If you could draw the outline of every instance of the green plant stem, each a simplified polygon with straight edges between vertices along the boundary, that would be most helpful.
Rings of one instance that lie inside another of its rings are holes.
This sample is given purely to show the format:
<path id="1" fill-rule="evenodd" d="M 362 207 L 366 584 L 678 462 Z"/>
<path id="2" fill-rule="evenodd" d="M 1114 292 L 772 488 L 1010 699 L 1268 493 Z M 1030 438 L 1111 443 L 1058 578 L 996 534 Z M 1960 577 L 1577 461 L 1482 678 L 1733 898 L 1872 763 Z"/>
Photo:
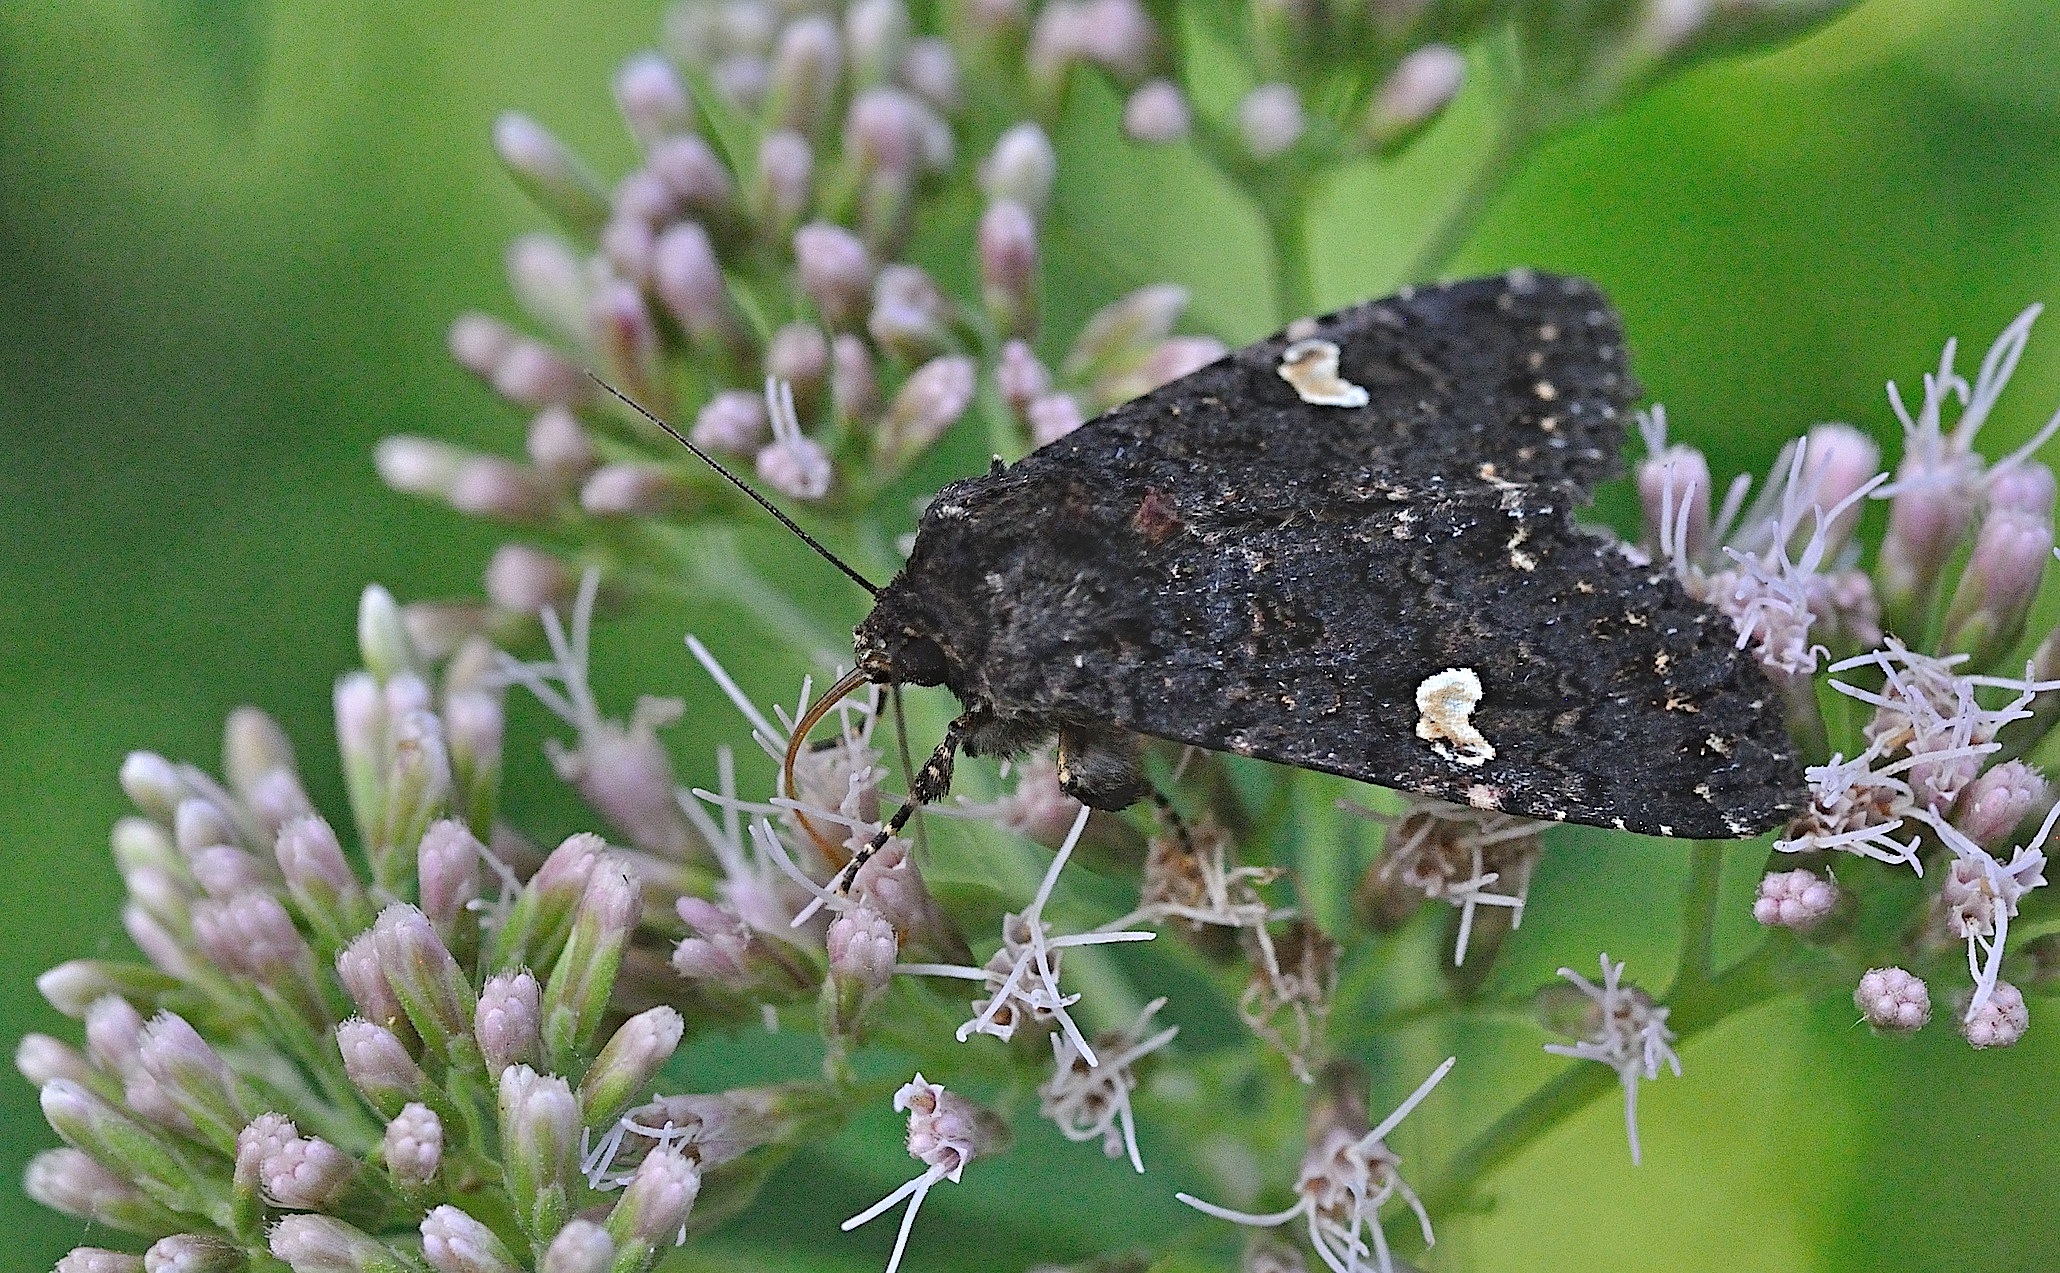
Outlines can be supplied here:
<path id="1" fill-rule="evenodd" d="M 1269 236 L 1270 259 L 1278 321 L 1283 325 L 1297 318 L 1314 315 L 1317 309 L 1308 242 L 1306 193 L 1300 182 L 1294 182 L 1286 193 L 1259 203 Z"/>
<path id="2" fill-rule="evenodd" d="M 1536 130 L 1524 122 L 1528 111 L 1523 97 L 1514 98 L 1497 124 L 1488 151 L 1453 202 L 1448 205 L 1410 261 L 1398 283 L 1432 282 L 1446 270 L 1452 258 L 1469 242 L 1530 144 L 1536 139 Z"/>

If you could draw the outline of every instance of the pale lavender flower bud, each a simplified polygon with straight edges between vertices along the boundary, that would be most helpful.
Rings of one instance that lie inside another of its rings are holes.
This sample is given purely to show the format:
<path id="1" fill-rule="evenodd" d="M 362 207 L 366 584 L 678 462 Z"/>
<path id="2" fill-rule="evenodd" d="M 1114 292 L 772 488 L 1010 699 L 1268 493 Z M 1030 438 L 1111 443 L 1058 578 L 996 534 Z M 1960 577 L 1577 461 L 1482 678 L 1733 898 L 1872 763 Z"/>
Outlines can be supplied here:
<path id="1" fill-rule="evenodd" d="M 769 115 L 778 127 L 802 134 L 816 134 L 827 124 L 833 107 L 843 68 L 843 44 L 834 23 L 826 17 L 811 14 L 789 23 L 782 29 L 771 65 Z"/>
<path id="2" fill-rule="evenodd" d="M 548 607 L 559 607 L 571 596 L 576 586 L 576 579 L 571 569 L 555 556 L 524 544 L 508 543 L 496 549 L 483 573 L 483 588 L 494 605 L 510 612 L 533 616 Z"/>
<path id="3" fill-rule="evenodd" d="M 282 1218 L 270 1231 L 269 1246 L 272 1254 L 296 1273 L 405 1273 L 419 1266 L 371 1236 L 342 1221 L 324 1215 L 295 1215 Z"/>
<path id="4" fill-rule="evenodd" d="M 1992 993 L 1980 1007 L 1963 1019 L 1959 1027 L 1962 1035 L 1972 1047 L 1979 1049 L 2010 1046 L 2020 1040 L 2028 1028 L 2028 1009 L 2021 991 L 2010 983 L 1998 980 L 1995 984 Z"/>
<path id="5" fill-rule="evenodd" d="M 289 893 L 302 913 L 324 932 L 339 936 L 370 921 L 362 889 L 330 825 L 317 814 L 294 819 L 280 828 L 273 852 Z"/>
<path id="6" fill-rule="evenodd" d="M 1639 462 L 1636 475 L 1648 544 L 1657 550 L 1663 545 L 1673 548 L 1685 562 L 1700 560 L 1710 546 L 1711 526 L 1710 502 L 1711 476 L 1707 458 L 1698 449 L 1676 444 Z M 1681 543 L 1675 543 L 1675 529 L 1686 527 Z"/>
<path id="7" fill-rule="evenodd" d="M 406 1103 L 426 1090 L 429 1080 L 397 1036 L 385 1027 L 354 1017 L 336 1026 L 336 1044 L 346 1075 L 367 1101 L 385 1117 L 394 1117 Z"/>
<path id="8" fill-rule="evenodd" d="M 703 898 L 684 895 L 675 904 L 680 918 L 699 935 L 686 937 L 676 945 L 671 961 L 675 971 L 687 979 L 713 981 L 741 991 L 748 991 L 750 987 L 746 963 L 752 938 L 750 931 L 734 914 Z"/>
<path id="9" fill-rule="evenodd" d="M 224 971 L 240 974 L 277 990 L 293 992 L 313 967 L 313 955 L 282 902 L 270 892 L 249 889 L 221 902 L 205 898 L 193 907 L 194 940 L 202 952 Z"/>
<path id="10" fill-rule="evenodd" d="M 183 1233 L 162 1237 L 145 1252 L 144 1273 L 241 1273 L 248 1267 L 244 1254 L 226 1238 L 210 1235 Z"/>
<path id="11" fill-rule="evenodd" d="M 829 927 L 826 941 L 830 967 L 834 974 L 852 978 L 869 991 L 883 988 L 891 977 L 898 955 L 898 940 L 893 926 L 873 907 L 862 902 L 838 914 Z"/>
<path id="12" fill-rule="evenodd" d="M 954 115 L 965 106 L 958 57 L 947 41 L 932 36 L 913 40 L 901 60 L 900 81 L 937 111 Z"/>
<path id="13" fill-rule="evenodd" d="M 457 513 L 517 524 L 539 521 L 550 511 L 553 496 L 539 473 L 525 465 L 497 457 L 469 455 L 452 470 L 444 498 Z"/>
<path id="14" fill-rule="evenodd" d="M 131 904 L 154 922 L 172 930 L 190 932 L 190 890 L 186 881 L 174 871 L 150 864 L 139 864 L 123 868 L 122 876 Z"/>
<path id="15" fill-rule="evenodd" d="M 591 439 L 573 413 L 562 407 L 550 407 L 537 414 L 530 424 L 526 438 L 526 451 L 533 465 L 554 482 L 570 484 L 578 481 L 599 462 Z"/>
<path id="16" fill-rule="evenodd" d="M 828 383 L 830 368 L 830 345 L 822 330 L 813 323 L 799 321 L 785 324 L 775 332 L 767 347 L 764 360 L 765 371 L 768 376 L 791 385 L 802 413 L 812 415 Z"/>
<path id="17" fill-rule="evenodd" d="M 712 350 L 731 350 L 741 336 L 716 254 L 705 229 L 690 221 L 669 226 L 657 239 L 652 265 L 653 285 L 661 301 L 697 345 Z"/>
<path id="18" fill-rule="evenodd" d="M 407 1018 L 427 1044 L 446 1055 L 468 1032 L 475 999 L 461 970 L 421 910 L 411 905 L 394 903 L 378 915 L 372 933 L 379 966 Z"/>
<path id="19" fill-rule="evenodd" d="M 120 772 L 119 780 L 127 796 L 138 809 L 165 827 L 172 826 L 178 805 L 187 795 L 186 787 L 172 763 L 156 753 L 135 750 L 126 757 Z"/>
<path id="20" fill-rule="evenodd" d="M 201 1135 L 227 1153 L 234 1147 L 238 1132 L 250 1118 L 242 1102 L 241 1083 L 229 1066 L 185 1019 L 171 1012 L 161 1012 L 146 1025 L 138 1042 L 137 1059 L 143 1069 Z"/>
<path id="21" fill-rule="evenodd" d="M 936 283 L 919 267 L 895 264 L 881 268 L 873 289 L 873 305 L 866 324 L 875 342 L 888 352 L 908 362 L 917 362 L 943 349 L 949 341 L 949 305 Z"/>
<path id="22" fill-rule="evenodd" d="M 554 405 L 575 405 L 587 399 L 590 383 L 581 367 L 556 350 L 535 341 L 521 340 L 512 346 L 492 377 L 492 386 L 501 396 L 518 405 L 532 409 L 540 409 Z"/>
<path id="23" fill-rule="evenodd" d="M 1185 139 L 1191 130 L 1192 116 L 1185 96 L 1175 84 L 1165 79 L 1155 79 L 1144 84 L 1131 94 L 1125 105 L 1123 127 L 1125 134 L 1136 141 L 1147 144 L 1170 144 Z"/>
<path id="24" fill-rule="evenodd" d="M 786 238 L 806 211 L 813 193 L 814 163 L 813 151 L 806 137 L 791 131 L 779 130 L 767 134 L 760 143 L 756 176 L 750 197 L 751 213 L 758 220 L 764 237 L 776 241 Z"/>
<path id="25" fill-rule="evenodd" d="M 1811 428 L 1805 438 L 1806 452 L 1803 479 L 1814 491 L 1814 503 L 1826 513 L 1845 501 L 1879 473 L 1880 450 L 1870 437 L 1850 425 L 1835 423 L 1823 423 Z M 1857 526 L 1863 508 L 1857 501 L 1824 532 L 1823 553 L 1825 560 L 1836 559 Z"/>
<path id="26" fill-rule="evenodd" d="M 807 501 L 824 498 L 828 494 L 834 474 L 827 452 L 811 438 L 796 432 L 763 447 L 755 458 L 755 470 L 761 479 L 780 493 L 794 499 Z"/>
<path id="27" fill-rule="evenodd" d="M 151 1002 L 175 986 L 163 974 L 129 964 L 92 960 L 70 960 L 47 970 L 36 978 L 37 990 L 54 1009 L 70 1017 L 82 1018 L 98 1000 L 111 995 L 130 1001 Z"/>
<path id="28" fill-rule="evenodd" d="M 193 878 L 207 897 L 224 899 L 249 890 L 266 888 L 273 880 L 262 864 L 253 854 L 225 845 L 217 845 L 192 852 L 190 863 Z"/>
<path id="29" fill-rule="evenodd" d="M 1134 360 L 1166 338 L 1188 302 L 1186 289 L 1170 283 L 1143 287 L 1121 298 L 1093 314 L 1075 341 L 1061 369 L 1067 379 L 1078 379 L 1101 368 Z"/>
<path id="30" fill-rule="evenodd" d="M 2021 461 L 1989 474 L 1987 483 L 1988 511 L 2009 510 L 2049 521 L 2053 518 L 2055 502 L 2055 478 L 2050 468 L 2035 461 Z"/>
<path id="31" fill-rule="evenodd" d="M 182 859 L 164 826 L 148 818 L 130 815 L 118 819 L 111 832 L 109 844 L 118 865 L 124 872 L 142 865 L 175 873 L 180 867 Z M 131 756 L 132 762 L 136 756 L 148 753 L 136 753 Z"/>
<path id="32" fill-rule="evenodd" d="M 771 87 L 771 66 L 765 58 L 754 56 L 734 56 L 721 60 L 712 71 L 711 78 L 718 94 L 741 112 L 757 113 Z"/>
<path id="33" fill-rule="evenodd" d="M 659 465 L 637 462 L 618 462 L 604 465 L 593 472 L 582 486 L 579 497 L 582 511 L 596 518 L 626 517 L 651 519 L 674 516 L 692 510 L 697 503 L 692 491 L 675 471 Z"/>
<path id="34" fill-rule="evenodd" d="M 335 962 L 338 979 L 363 1018 L 401 1033 L 413 1034 L 400 1003 L 387 981 L 378 960 L 373 932 L 367 930 L 338 951 Z"/>
<path id="35" fill-rule="evenodd" d="M 1913 474 L 1908 461 L 1897 471 L 1900 489 L 1891 502 L 1888 527 L 1880 548 L 1876 580 L 1892 613 L 1907 609 L 1930 597 L 1942 570 L 1974 519 L 1976 494 L 1963 483 L 1935 480 L 1921 469 Z"/>
<path id="36" fill-rule="evenodd" d="M 717 394 L 700 410 L 690 435 L 695 444 L 718 454 L 745 456 L 753 454 L 766 440 L 770 429 L 761 395 L 739 390 L 725 390 Z"/>
<path id="37" fill-rule="evenodd" d="M 1056 155 L 1048 136 L 1036 123 L 1026 122 L 1014 126 L 1002 134 L 978 171 L 980 187 L 990 200 L 1005 200 L 1019 204 L 1028 212 L 1039 214 L 1047 207 L 1056 178 Z"/>
<path id="38" fill-rule="evenodd" d="M 224 749 L 224 773 L 232 790 L 244 798 L 264 776 L 276 770 L 296 768 L 291 742 L 276 721 L 260 709 L 244 706 L 231 711 L 225 726 Z"/>
<path id="39" fill-rule="evenodd" d="M 342 1201 L 353 1185 L 360 1164 L 333 1145 L 318 1137 L 295 1137 L 266 1154 L 259 1167 L 262 1194 L 275 1205 L 292 1210 L 325 1211 Z"/>
<path id="40" fill-rule="evenodd" d="M 681 207 L 694 216 L 717 222 L 735 213 L 737 202 L 735 181 L 727 166 L 707 141 L 693 133 L 668 138 L 652 148 L 647 161 L 649 170 L 659 178 Z"/>
<path id="41" fill-rule="evenodd" d="M 1140 362 L 1098 378 L 1093 385 L 1094 398 L 1098 406 L 1105 408 L 1128 401 L 1212 363 L 1228 352 L 1222 342 L 1204 336 L 1173 336 L 1159 342 Z"/>
<path id="42" fill-rule="evenodd" d="M 801 287 L 810 297 L 825 322 L 834 328 L 846 327 L 869 310 L 875 266 L 870 252 L 858 237 L 842 227 L 824 222 L 814 222 L 797 229 L 792 242 Z"/>
<path id="43" fill-rule="evenodd" d="M 457 798 L 457 810 L 476 826 L 491 822 L 494 802 L 499 790 L 505 723 L 503 704 L 498 694 L 482 690 L 460 690 L 447 693 L 444 718 Z"/>
<path id="44" fill-rule="evenodd" d="M 669 1061 L 683 1037 L 684 1020 L 677 1010 L 661 1004 L 632 1016 L 617 1029 L 588 1070 L 577 1092 L 586 1125 L 598 1126 L 612 1122 Z"/>
<path id="45" fill-rule="evenodd" d="M 640 889 L 635 879 L 617 865 L 605 863 L 595 869 L 580 900 L 564 950 L 560 954 L 544 987 L 541 1018 L 545 1057 L 556 1068 L 566 1067 L 590 1042 L 605 1009 L 629 936 L 641 917 Z"/>
<path id="46" fill-rule="evenodd" d="M 630 214 L 618 194 L 618 213 L 602 230 L 598 239 L 601 255 L 614 272 L 640 286 L 652 286 L 658 234 L 657 223 Z M 632 175 L 646 178 L 650 189 L 662 189 L 662 184 L 652 174 L 642 172 Z M 658 219 L 668 223 L 674 218 L 668 215 Z"/>
<path id="47" fill-rule="evenodd" d="M 504 255 L 504 266 L 511 290 L 525 311 L 557 338 L 576 345 L 586 345 L 590 336 L 586 317 L 589 285 L 588 272 L 571 246 L 557 235 L 539 232 L 519 236 L 511 242 Z"/>
<path id="48" fill-rule="evenodd" d="M 424 1260 L 439 1273 L 520 1273 L 516 1259 L 491 1229 L 457 1207 L 442 1204 L 430 1210 L 419 1226 L 423 1242 L 422 1249 Z"/>
<path id="49" fill-rule="evenodd" d="M 87 1083 L 93 1076 L 92 1067 L 85 1056 L 75 1048 L 49 1035 L 37 1033 L 23 1035 L 17 1046 L 15 1060 L 17 1070 L 31 1086 L 40 1088 L 45 1083 L 61 1078 Z"/>
<path id="50" fill-rule="evenodd" d="M 254 1191 L 260 1187 L 264 1161 L 299 1137 L 298 1129 L 291 1120 L 278 1113 L 261 1114 L 239 1131 L 234 1156 L 234 1180 L 238 1189 Z"/>
<path id="51" fill-rule="evenodd" d="M 515 330 L 497 318 L 475 311 L 467 311 L 453 321 L 447 335 L 447 347 L 454 361 L 480 379 L 491 381 L 496 371 L 520 337 Z"/>
<path id="52" fill-rule="evenodd" d="M 661 358 L 660 340 L 657 328 L 639 287 L 623 280 L 611 280 L 597 287 L 588 307 L 587 318 L 591 344 L 618 387 L 661 412 L 669 410 L 670 392 Z"/>
<path id="53" fill-rule="evenodd" d="M 615 99 L 630 132 L 646 147 L 668 135 L 685 131 L 693 126 L 694 114 L 691 99 L 672 65 L 662 54 L 644 51 L 627 59 L 617 71 L 613 85 Z"/>
<path id="54" fill-rule="evenodd" d="M 927 449 L 967 411 L 973 400 L 977 379 L 977 367 L 970 357 L 950 355 L 927 362 L 910 375 L 888 410 L 877 444 L 885 463 L 896 466 Z"/>
<path id="55" fill-rule="evenodd" d="M 278 768 L 257 776 L 243 795 L 250 812 L 266 831 L 276 834 L 277 829 L 293 819 L 312 813 L 313 807 L 296 771 L 286 768 Z M 408 628 L 411 644 L 420 645 L 414 639 L 414 623 L 410 613 L 404 610 L 403 618 Z"/>
<path id="56" fill-rule="evenodd" d="M 443 1151 L 443 1130 L 440 1118 L 424 1104 L 412 1102 L 403 1106 L 388 1124 L 382 1138 L 381 1157 L 393 1179 L 405 1188 L 419 1188 L 433 1179 L 440 1165 Z"/>
<path id="57" fill-rule="evenodd" d="M 1055 441 L 1080 427 L 1086 421 L 1076 398 L 1068 394 L 1054 393 L 1041 396 L 1030 403 L 1025 413 L 1033 443 L 1040 447 Z"/>
<path id="58" fill-rule="evenodd" d="M 860 89 L 886 82 L 901 63 L 911 36 L 911 19 L 903 0 L 856 0 L 845 13 L 845 38 L 850 48 L 852 84 Z"/>
<path id="59" fill-rule="evenodd" d="M 962 948 L 964 943 L 931 894 L 915 862 L 909 856 L 909 842 L 897 838 L 888 840 L 859 870 L 852 882 L 852 895 L 862 900 L 911 945 L 919 945 L 943 954 Z"/>
<path id="60" fill-rule="evenodd" d="M 950 164 L 951 140 L 949 130 L 923 101 L 895 87 L 875 87 L 862 92 L 851 104 L 844 129 L 844 148 L 863 179 L 885 178 L 902 184 L 911 180 L 920 172 L 941 170 Z"/>
<path id="61" fill-rule="evenodd" d="M 1306 123 L 1299 95 L 1291 84 L 1269 83 L 1254 89 L 1240 102 L 1238 115 L 1240 132 L 1246 147 L 1253 157 L 1263 162 L 1276 158 L 1294 146 L 1305 130 Z"/>
<path id="62" fill-rule="evenodd" d="M 2045 516 L 2004 509 L 1992 511 L 1983 519 L 1973 549 L 1947 612 L 1939 649 L 1970 653 L 1978 667 L 2017 641 L 2054 546 L 2054 524 Z"/>
<path id="63" fill-rule="evenodd" d="M 674 1148 L 664 1146 L 649 1153 L 639 1166 L 604 1225 L 622 1253 L 640 1250 L 648 1253 L 676 1241 L 689 1216 L 701 1184 L 699 1165 Z M 625 1254 L 618 1254 L 619 1266 Z"/>
<path id="64" fill-rule="evenodd" d="M 615 1243 L 602 1226 L 588 1220 L 576 1219 L 567 1224 L 551 1242 L 538 1267 L 540 1273 L 609 1273 L 614 1266 Z"/>
<path id="65" fill-rule="evenodd" d="M 566 1219 L 578 1158 L 581 1127 L 579 1106 L 566 1080 L 558 1075 L 540 1075 L 528 1066 L 520 1065 L 503 1070 L 498 1079 L 498 1108 L 505 1181 L 519 1221 L 535 1241 L 547 1240 Z"/>
<path id="66" fill-rule="evenodd" d="M 61 1257 L 54 1266 L 54 1273 L 145 1273 L 142 1259 L 137 1256 L 101 1248 L 78 1247 Z"/>
<path id="67" fill-rule="evenodd" d="M 1417 134 L 1456 97 L 1464 82 L 1467 67 L 1464 55 L 1447 44 L 1432 44 L 1417 48 L 1403 58 L 1377 90 L 1361 123 L 1361 137 L 1369 147 L 1390 152 Z"/>
<path id="68" fill-rule="evenodd" d="M 215 845 L 236 845 L 242 842 L 233 818 L 213 800 L 197 796 L 189 796 L 179 802 L 173 814 L 174 842 L 180 850 L 190 856 Z"/>
<path id="69" fill-rule="evenodd" d="M 997 387 L 1004 401 L 1019 419 L 1025 419 L 1030 403 L 1050 390 L 1052 381 L 1050 373 L 1025 341 L 1009 340 L 1003 347 L 994 369 Z"/>
<path id="70" fill-rule="evenodd" d="M 111 994 L 98 997 L 85 1008 L 83 1018 L 87 1054 L 100 1069 L 112 1075 L 126 1075 L 139 1064 L 138 1052 L 145 1024 L 140 1012 L 124 998 Z"/>
<path id="71" fill-rule="evenodd" d="M 1930 1019 L 1931 1007 L 1928 989 L 1921 979 L 1898 966 L 1868 970 L 1861 978 L 1854 993 L 1854 1002 L 1866 1022 L 1875 1029 L 1892 1033 L 1907 1033 L 1922 1027 Z"/>
<path id="72" fill-rule="evenodd" d="M 1157 33 L 1143 7 L 1134 0 L 1058 0 L 1041 8 L 1031 35 L 1027 56 L 1032 73 L 1047 94 L 1054 94 L 1072 62 L 1083 61 L 1100 67 L 1127 84 L 1147 74 L 1156 58 Z"/>
<path id="73" fill-rule="evenodd" d="M 403 676 L 419 679 L 426 673 L 426 665 L 410 644 L 398 605 L 388 589 L 372 583 L 362 590 L 356 618 L 358 647 L 366 671 L 383 685 Z M 454 485 L 464 480 L 462 466 L 453 479 Z"/>
<path id="74" fill-rule="evenodd" d="M 1004 334 L 1021 335 L 1034 329 L 1037 311 L 1036 278 L 1039 254 L 1036 224 L 1022 205 L 1009 199 L 992 202 L 979 223 L 977 240 L 984 304 L 997 329 Z"/>
<path id="75" fill-rule="evenodd" d="M 605 845 L 598 835 L 582 833 L 568 837 L 544 860 L 516 900 L 515 906 L 496 934 L 496 954 L 488 965 L 506 970 L 527 963 L 541 968 L 557 956 L 575 909 L 591 877 L 603 857 Z"/>
<path id="76" fill-rule="evenodd" d="M 474 1014 L 474 1032 L 489 1073 L 497 1074 L 510 1066 L 531 1064 L 538 1058 L 540 1043 L 541 1001 L 539 984 L 527 970 L 516 973 L 502 973 L 489 978 L 480 996 Z"/>
<path id="77" fill-rule="evenodd" d="M 455 939 L 466 916 L 466 906 L 479 896 L 479 868 L 486 849 L 463 822 L 447 819 L 432 823 L 424 833 L 417 855 L 420 906 L 432 925 L 447 942 Z"/>
<path id="78" fill-rule="evenodd" d="M 1798 932 L 1808 932 L 1829 915 L 1839 898 L 1839 890 L 1834 880 L 1803 870 L 1767 873 L 1760 882 L 1753 910 L 1754 919 L 1764 926 L 1788 928 Z"/>
<path id="79" fill-rule="evenodd" d="M 674 860 L 682 859 L 695 842 L 694 832 L 677 805 L 678 787 L 669 756 L 655 731 L 678 720 L 684 708 L 678 699 L 641 698 L 625 728 L 603 720 L 583 731 L 576 751 L 567 751 L 554 743 L 546 747 L 559 776 L 570 783 L 636 847 L 648 853 Z"/>
<path id="80" fill-rule="evenodd" d="M 833 411 L 839 421 L 847 424 L 870 419 L 879 408 L 879 392 L 871 353 L 864 342 L 854 335 L 842 334 L 833 338 L 831 385 Z"/>
<path id="81" fill-rule="evenodd" d="M 135 1186 L 94 1160 L 90 1155 L 71 1147 L 38 1152 L 30 1161 L 24 1173 L 23 1188 L 29 1198 L 41 1205 L 79 1219 L 105 1223 L 109 1203 L 133 1203 L 145 1200 Z"/>
<path id="82" fill-rule="evenodd" d="M 1952 822 L 1977 844 L 1990 849 L 2006 845 L 2015 829 L 2030 817 L 2051 807 L 2053 795 L 2049 784 L 2034 766 L 2014 759 L 1992 766 L 1967 787 L 1954 807 Z"/>
<path id="83" fill-rule="evenodd" d="M 519 186 L 544 209 L 574 229 L 591 234 L 608 219 L 607 194 L 589 169 L 564 143 L 529 116 L 508 111 L 497 118 L 493 128 L 493 142 L 498 155 Z"/>

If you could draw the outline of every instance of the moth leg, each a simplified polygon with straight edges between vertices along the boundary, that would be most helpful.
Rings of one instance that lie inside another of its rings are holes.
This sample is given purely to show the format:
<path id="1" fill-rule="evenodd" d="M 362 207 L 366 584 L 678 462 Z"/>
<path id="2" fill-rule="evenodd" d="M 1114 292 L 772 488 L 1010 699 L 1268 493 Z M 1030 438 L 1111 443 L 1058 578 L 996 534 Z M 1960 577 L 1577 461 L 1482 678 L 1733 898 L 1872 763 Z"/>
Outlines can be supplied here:
<path id="1" fill-rule="evenodd" d="M 1170 828 L 1182 853 L 1191 856 L 1195 853 L 1195 846 L 1188 823 L 1174 806 L 1168 796 L 1154 783 L 1148 785 L 1148 795 L 1159 818 Z"/>
<path id="2" fill-rule="evenodd" d="M 847 893 L 858 872 L 889 839 L 898 835 L 918 807 L 940 800 L 949 790 L 956 756 L 974 723 L 968 713 L 955 719 L 947 726 L 944 737 L 930 758 L 912 777 L 906 799 L 884 826 L 859 849 L 838 873 L 832 887 L 839 893 Z"/>
<path id="3" fill-rule="evenodd" d="M 1057 765 L 1060 787 L 1069 795 L 1092 808 L 1113 811 L 1129 807 L 1151 791 L 1151 785 L 1142 768 L 1139 736 L 1104 726 L 1060 723 L 1057 732 Z"/>

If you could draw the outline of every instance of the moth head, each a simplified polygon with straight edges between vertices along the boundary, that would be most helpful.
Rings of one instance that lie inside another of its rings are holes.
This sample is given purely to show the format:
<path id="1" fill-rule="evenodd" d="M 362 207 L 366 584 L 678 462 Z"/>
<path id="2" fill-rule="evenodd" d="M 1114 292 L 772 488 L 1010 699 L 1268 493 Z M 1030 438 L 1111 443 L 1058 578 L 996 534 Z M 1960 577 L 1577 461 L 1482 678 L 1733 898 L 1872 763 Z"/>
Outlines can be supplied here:
<path id="1" fill-rule="evenodd" d="M 880 602 L 853 634 L 856 665 L 874 683 L 933 686 L 947 683 L 950 665 L 933 623 L 924 615 L 900 603 L 901 598 L 890 592 L 882 595 Z"/>

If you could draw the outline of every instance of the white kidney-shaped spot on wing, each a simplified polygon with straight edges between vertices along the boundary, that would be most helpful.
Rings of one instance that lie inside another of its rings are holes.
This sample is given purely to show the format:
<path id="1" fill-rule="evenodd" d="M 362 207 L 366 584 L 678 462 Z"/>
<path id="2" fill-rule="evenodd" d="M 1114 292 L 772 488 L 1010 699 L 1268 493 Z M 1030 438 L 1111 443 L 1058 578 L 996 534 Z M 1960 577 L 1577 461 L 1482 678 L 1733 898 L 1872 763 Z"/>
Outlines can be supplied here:
<path id="1" fill-rule="evenodd" d="M 1340 348 L 1331 341 L 1315 338 L 1304 338 L 1291 343 L 1282 353 L 1278 374 L 1294 388 L 1302 400 L 1310 404 L 1354 408 L 1366 406 L 1370 398 L 1365 388 L 1339 377 Z"/>
<path id="2" fill-rule="evenodd" d="M 1416 687 L 1415 698 L 1420 715 L 1416 728 L 1417 737 L 1429 741 L 1438 754 L 1463 765 L 1478 766 L 1495 757 L 1495 748 L 1472 723 L 1471 715 L 1483 696 L 1483 689 L 1478 676 L 1472 668 L 1449 668 L 1426 678 Z"/>

